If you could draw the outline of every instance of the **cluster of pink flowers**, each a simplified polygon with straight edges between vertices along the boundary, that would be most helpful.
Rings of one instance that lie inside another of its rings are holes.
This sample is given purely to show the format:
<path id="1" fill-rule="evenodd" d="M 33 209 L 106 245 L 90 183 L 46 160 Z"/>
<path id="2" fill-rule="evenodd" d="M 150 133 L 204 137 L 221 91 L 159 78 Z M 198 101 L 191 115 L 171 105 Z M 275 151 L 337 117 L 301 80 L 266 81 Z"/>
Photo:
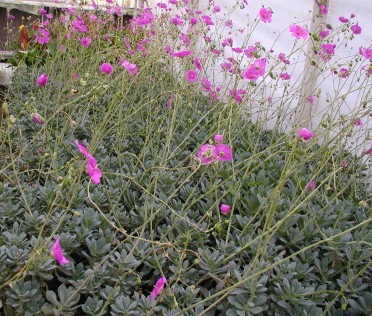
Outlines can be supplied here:
<path id="1" fill-rule="evenodd" d="M 128 71 L 131 76 L 136 75 L 138 73 L 138 69 L 137 65 L 126 60 L 121 58 L 120 61 L 121 66 Z"/>
<path id="2" fill-rule="evenodd" d="M 265 74 L 266 60 L 266 58 L 260 58 L 262 59 L 257 59 L 244 71 L 243 76 L 244 78 L 249 80 L 252 81 L 256 81 L 257 79 Z"/>
<path id="3" fill-rule="evenodd" d="M 247 91 L 243 89 L 239 89 L 235 90 L 230 89 L 229 91 L 229 95 L 234 98 L 237 103 L 240 104 L 242 102 L 243 96 L 244 95 L 248 92 Z"/>
<path id="4" fill-rule="evenodd" d="M 259 14 L 260 18 L 262 22 L 267 23 L 271 23 L 272 19 L 272 12 L 270 8 L 265 8 L 264 6 L 260 9 Z"/>
<path id="5" fill-rule="evenodd" d="M 84 145 L 80 144 L 78 140 L 75 140 L 75 144 L 82 155 L 83 154 L 88 160 L 86 170 L 91 179 L 94 184 L 99 184 L 102 176 L 102 172 L 101 171 L 98 167 L 96 159 L 94 158 L 92 154 L 88 152 Z"/>
<path id="6" fill-rule="evenodd" d="M 322 51 L 320 55 L 321 58 L 325 61 L 329 61 L 334 54 L 334 53 L 336 46 L 337 45 L 330 43 L 326 43 L 328 44 L 322 44 L 321 47 Z"/>
<path id="7" fill-rule="evenodd" d="M 35 38 L 36 38 L 39 44 L 48 44 L 50 40 L 50 36 L 49 38 L 50 33 L 49 30 L 42 26 L 41 25 L 38 29 L 36 35 L 35 33 Z"/>
<path id="8" fill-rule="evenodd" d="M 197 153 L 197 156 L 200 160 L 202 164 L 209 164 L 214 162 L 223 161 L 231 161 L 233 160 L 231 148 L 227 145 L 222 143 L 223 137 L 222 135 L 218 134 L 215 137 L 215 139 L 216 145 L 206 144 L 202 145 Z"/>

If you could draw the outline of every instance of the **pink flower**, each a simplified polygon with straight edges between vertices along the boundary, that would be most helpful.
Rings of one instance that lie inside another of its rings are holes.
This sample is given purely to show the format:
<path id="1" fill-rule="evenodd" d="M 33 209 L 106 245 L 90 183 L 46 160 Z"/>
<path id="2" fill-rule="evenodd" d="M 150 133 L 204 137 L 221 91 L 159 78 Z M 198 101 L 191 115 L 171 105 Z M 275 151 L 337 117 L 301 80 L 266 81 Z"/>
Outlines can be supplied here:
<path id="1" fill-rule="evenodd" d="M 268 22 L 269 24 L 272 20 L 272 11 L 269 9 L 264 8 L 264 6 L 260 9 L 259 14 L 260 18 L 262 22 L 266 23 Z"/>
<path id="2" fill-rule="evenodd" d="M 90 154 L 87 150 L 85 146 L 79 143 L 79 142 L 76 138 L 75 143 L 75 144 L 82 155 L 83 154 L 84 156 L 88 156 L 86 155 Z"/>
<path id="3" fill-rule="evenodd" d="M 307 140 L 311 139 L 314 135 L 314 133 L 313 133 L 307 129 L 305 128 L 303 128 L 299 131 L 298 136 L 298 137 L 302 139 Z"/>
<path id="4" fill-rule="evenodd" d="M 358 24 L 358 23 L 350 27 L 351 30 L 354 35 L 356 35 L 361 34 L 361 30 L 362 30 L 360 26 Z"/>
<path id="5" fill-rule="evenodd" d="M 233 23 L 232 20 L 228 20 L 225 22 L 225 26 L 231 28 L 233 27 Z"/>
<path id="6" fill-rule="evenodd" d="M 194 59 L 194 64 L 199 71 L 203 70 L 202 69 L 202 66 L 200 60 L 197 58 Z"/>
<path id="7" fill-rule="evenodd" d="M 158 279 L 158 280 L 154 286 L 154 287 L 151 294 L 151 300 L 154 301 L 158 295 L 162 292 L 167 281 L 165 275 Z"/>
<path id="8" fill-rule="evenodd" d="M 333 55 L 334 54 L 334 50 L 336 46 L 335 44 L 322 44 L 321 46 L 323 53 L 330 55 Z"/>
<path id="9" fill-rule="evenodd" d="M 218 154 L 214 145 L 207 144 L 203 144 L 197 154 L 197 156 L 201 161 L 202 164 L 209 164 L 216 160 L 218 158 Z"/>
<path id="10" fill-rule="evenodd" d="M 10 14 L 8 14 L 7 17 L 7 19 L 12 20 L 16 19 L 14 18 L 16 17 Z"/>
<path id="11" fill-rule="evenodd" d="M 211 17 L 207 15 L 203 15 L 201 18 L 203 21 L 207 26 L 211 26 L 215 24 L 214 23 L 211 18 Z"/>
<path id="12" fill-rule="evenodd" d="M 41 125 L 42 125 L 42 123 L 40 117 L 39 118 L 38 114 L 34 113 L 32 116 L 32 117 L 36 124 Z"/>
<path id="13" fill-rule="evenodd" d="M 214 12 L 218 13 L 219 11 L 220 13 L 220 7 L 219 6 L 215 6 L 214 8 Z"/>
<path id="14" fill-rule="evenodd" d="M 338 73 L 338 76 L 343 78 L 347 78 L 349 74 L 349 73 L 348 69 L 344 68 L 341 68 Z"/>
<path id="15" fill-rule="evenodd" d="M 247 49 L 244 50 L 244 54 L 249 58 L 253 58 L 256 52 L 257 52 L 257 48 L 254 46 L 248 46 Z"/>
<path id="16" fill-rule="evenodd" d="M 366 153 L 364 154 L 372 154 L 372 147 L 364 152 Z"/>
<path id="17" fill-rule="evenodd" d="M 346 168 L 348 166 L 348 162 L 346 161 L 342 161 L 341 166 L 341 167 Z"/>
<path id="18" fill-rule="evenodd" d="M 339 21 L 343 23 L 347 23 L 350 21 L 348 19 L 342 16 L 340 18 L 339 16 Z"/>
<path id="19" fill-rule="evenodd" d="M 188 70 L 186 73 L 186 78 L 187 82 L 192 83 L 196 82 L 198 78 L 198 73 L 194 70 Z"/>
<path id="20" fill-rule="evenodd" d="M 265 72 L 266 62 L 266 58 L 262 58 L 254 61 L 255 62 L 251 65 L 244 71 L 243 76 L 246 79 L 253 81 L 257 80 L 260 76 L 263 76 Z"/>
<path id="21" fill-rule="evenodd" d="M 112 73 L 113 68 L 111 64 L 109 63 L 102 63 L 102 64 L 99 69 L 101 72 L 106 74 L 109 75 Z"/>
<path id="22" fill-rule="evenodd" d="M 224 141 L 223 140 L 223 135 L 221 134 L 216 134 L 214 137 L 214 141 L 219 143 L 220 142 Z"/>
<path id="23" fill-rule="evenodd" d="M 323 5 L 320 5 L 319 10 L 323 15 L 326 15 L 328 12 L 327 6 L 325 4 L 321 4 Z"/>
<path id="24" fill-rule="evenodd" d="M 221 144 L 217 144 L 215 148 L 217 155 L 218 159 L 222 161 L 232 161 L 233 157 L 232 156 L 232 152 L 231 148 L 227 145 L 220 143 Z"/>
<path id="25" fill-rule="evenodd" d="M 315 98 L 313 95 L 311 95 L 307 97 L 307 101 L 312 105 L 314 104 Z"/>
<path id="26" fill-rule="evenodd" d="M 166 104 L 166 108 L 169 109 L 170 109 L 172 101 L 172 94 L 170 94 L 168 100 Z"/>
<path id="27" fill-rule="evenodd" d="M 120 63 L 124 69 L 126 69 L 130 74 L 131 75 L 136 75 L 138 73 L 138 69 L 136 64 L 132 63 L 129 62 L 123 59 L 120 59 Z"/>
<path id="28" fill-rule="evenodd" d="M 100 178 L 102 177 L 102 173 L 100 169 L 98 168 L 96 160 L 91 154 L 89 154 L 86 156 L 88 159 L 88 161 L 86 169 L 87 172 L 91 178 L 92 182 L 95 184 L 99 184 L 100 182 Z"/>
<path id="29" fill-rule="evenodd" d="M 284 80 L 289 80 L 291 76 L 290 75 L 286 73 L 282 73 L 281 75 L 280 73 L 280 78 L 282 78 Z"/>
<path id="30" fill-rule="evenodd" d="M 295 38 L 300 39 L 307 40 L 309 36 L 309 33 L 307 29 L 305 28 L 300 27 L 299 25 L 291 25 L 289 29 L 292 34 Z"/>
<path id="31" fill-rule="evenodd" d="M 360 126 L 362 125 L 361 119 L 359 118 L 355 121 L 355 125 Z"/>
<path id="32" fill-rule="evenodd" d="M 363 55 L 364 58 L 368 59 L 372 59 L 372 48 L 362 48 L 362 46 L 359 50 L 359 52 L 362 56 Z"/>
<path id="33" fill-rule="evenodd" d="M 329 35 L 330 31 L 326 30 L 322 31 L 320 31 L 319 36 L 319 37 L 323 39 L 327 37 Z"/>
<path id="34" fill-rule="evenodd" d="M 91 43 L 92 39 L 88 37 L 86 37 L 79 39 L 79 40 L 82 46 L 87 47 L 89 47 Z"/>
<path id="35" fill-rule="evenodd" d="M 225 204 L 221 204 L 220 207 L 220 209 L 221 213 L 225 215 L 229 213 L 231 208 L 230 205 Z"/>
<path id="36" fill-rule="evenodd" d="M 192 54 L 192 51 L 188 50 L 184 50 L 184 51 L 175 52 L 171 55 L 175 57 L 180 57 L 180 58 L 188 56 Z"/>
<path id="37" fill-rule="evenodd" d="M 60 244 L 60 239 L 58 236 L 57 238 L 53 245 L 52 246 L 51 250 L 56 261 L 58 261 L 62 267 L 69 262 L 69 260 L 63 256 L 62 248 Z"/>
<path id="38" fill-rule="evenodd" d="M 315 182 L 314 180 L 310 182 L 311 183 L 306 184 L 304 189 L 308 191 L 312 190 L 315 186 Z"/>
<path id="39" fill-rule="evenodd" d="M 48 79 L 49 79 L 47 74 L 44 73 L 40 75 L 37 79 L 37 84 L 40 86 L 45 87 L 46 83 L 47 85 Z"/>

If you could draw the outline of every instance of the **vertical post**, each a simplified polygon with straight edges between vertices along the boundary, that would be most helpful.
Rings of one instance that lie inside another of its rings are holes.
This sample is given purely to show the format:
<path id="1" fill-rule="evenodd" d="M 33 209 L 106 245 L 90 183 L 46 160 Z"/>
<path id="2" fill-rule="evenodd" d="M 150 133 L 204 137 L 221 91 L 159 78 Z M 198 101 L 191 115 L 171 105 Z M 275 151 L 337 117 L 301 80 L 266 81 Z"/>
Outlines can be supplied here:
<path id="1" fill-rule="evenodd" d="M 321 68 L 319 64 L 321 61 L 317 60 L 315 65 L 309 57 L 313 56 L 313 45 L 310 39 L 307 46 L 307 58 L 305 63 L 303 75 L 302 76 L 300 97 L 297 106 L 295 116 L 295 125 L 301 124 L 302 128 L 303 127 L 311 128 L 312 109 L 307 100 L 307 98 L 314 90 L 315 84 L 318 77 L 320 73 Z M 325 24 L 327 21 L 327 15 L 321 14 L 319 8 L 322 3 L 327 5 L 328 8 L 331 0 L 322 1 L 314 0 L 311 23 L 309 32 L 312 33 L 319 31 L 321 24 Z"/>

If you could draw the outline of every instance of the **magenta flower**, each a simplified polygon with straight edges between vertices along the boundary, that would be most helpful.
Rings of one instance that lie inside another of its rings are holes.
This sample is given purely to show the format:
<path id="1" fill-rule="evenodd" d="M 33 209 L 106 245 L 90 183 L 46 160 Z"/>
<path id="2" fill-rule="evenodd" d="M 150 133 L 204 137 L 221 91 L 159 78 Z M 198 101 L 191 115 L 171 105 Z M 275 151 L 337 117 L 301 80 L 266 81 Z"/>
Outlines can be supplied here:
<path id="1" fill-rule="evenodd" d="M 219 6 L 215 6 L 214 9 L 215 14 L 216 13 L 220 12 L 220 7 Z"/>
<path id="2" fill-rule="evenodd" d="M 364 154 L 372 154 L 372 147 L 364 152 L 366 153 Z"/>
<path id="3" fill-rule="evenodd" d="M 307 40 L 309 36 L 309 33 L 307 29 L 302 27 L 298 25 L 291 25 L 289 29 L 292 34 L 295 38 L 300 39 Z"/>
<path id="4" fill-rule="evenodd" d="M 203 144 L 200 149 L 197 153 L 197 157 L 200 159 L 202 164 L 209 164 L 213 162 L 217 159 L 218 159 L 218 152 L 216 151 L 216 147 L 213 145 L 207 144 Z"/>
<path id="5" fill-rule="evenodd" d="M 39 86 L 45 87 L 46 83 L 47 85 L 48 79 L 49 79 L 47 74 L 44 73 L 40 75 L 37 79 L 37 81 L 36 81 Z"/>
<path id="6" fill-rule="evenodd" d="M 194 64 L 196 68 L 200 71 L 202 70 L 202 66 L 200 60 L 197 58 L 194 59 Z"/>
<path id="7" fill-rule="evenodd" d="M 328 55 L 332 55 L 334 54 L 334 50 L 336 46 L 335 44 L 322 44 L 321 46 L 322 52 Z"/>
<path id="8" fill-rule="evenodd" d="M 192 51 L 188 50 L 183 50 L 185 51 L 174 52 L 172 55 L 172 56 L 182 58 L 188 56 L 192 54 Z"/>
<path id="9" fill-rule="evenodd" d="M 338 76 L 343 78 L 347 78 L 349 74 L 349 73 L 348 69 L 344 68 L 341 68 L 338 73 Z"/>
<path id="10" fill-rule="evenodd" d="M 112 72 L 113 68 L 111 64 L 109 63 L 102 63 L 102 64 L 99 69 L 101 72 L 107 74 L 105 75 L 110 75 Z"/>
<path id="11" fill-rule="evenodd" d="M 215 148 L 217 154 L 218 160 L 225 161 L 231 161 L 233 160 L 231 148 L 227 145 L 220 143 L 221 144 L 217 144 Z"/>
<path id="12" fill-rule="evenodd" d="M 203 15 L 201 18 L 203 21 L 207 26 L 211 26 L 215 24 L 214 23 L 211 18 L 211 17 L 207 15 Z"/>
<path id="13" fill-rule="evenodd" d="M 348 166 L 348 162 L 346 161 L 342 161 L 341 166 L 341 167 L 346 168 Z"/>
<path id="14" fill-rule="evenodd" d="M 307 97 L 307 101 L 312 105 L 314 104 L 315 98 L 313 95 L 311 95 Z"/>
<path id="15" fill-rule="evenodd" d="M 251 65 L 244 71 L 243 76 L 246 79 L 253 81 L 257 80 L 260 76 L 263 76 L 265 72 L 266 62 L 266 58 L 262 58 L 254 61 L 255 62 Z"/>
<path id="16" fill-rule="evenodd" d="M 359 118 L 355 121 L 355 125 L 360 126 L 362 126 L 362 123 L 360 118 Z"/>
<path id="17" fill-rule="evenodd" d="M 313 133 L 306 128 L 303 128 L 299 131 L 298 136 L 298 137 L 302 139 L 307 140 L 311 139 L 314 135 L 314 133 Z"/>
<path id="18" fill-rule="evenodd" d="M 59 263 L 62 267 L 70 261 L 68 259 L 64 257 L 60 243 L 60 239 L 58 236 L 57 238 L 53 245 L 52 246 L 51 250 L 56 261 L 60 262 Z"/>
<path id="19" fill-rule="evenodd" d="M 339 21 L 343 23 L 347 23 L 350 21 L 348 19 L 342 16 L 340 18 L 339 16 Z"/>
<path id="20" fill-rule="evenodd" d="M 88 156 L 86 155 L 90 154 L 87 150 L 85 146 L 79 143 L 79 142 L 76 138 L 75 143 L 75 144 L 82 155 L 83 154 L 84 156 Z"/>
<path id="21" fill-rule="evenodd" d="M 91 43 L 92 39 L 88 37 L 86 37 L 79 39 L 79 40 L 82 46 L 87 47 L 89 47 Z"/>
<path id="22" fill-rule="evenodd" d="M 32 117 L 36 124 L 41 125 L 42 125 L 42 122 L 39 116 L 37 115 L 39 114 L 34 113 L 32 116 Z"/>
<path id="23" fill-rule="evenodd" d="M 218 143 L 222 142 L 223 140 L 223 135 L 221 134 L 216 134 L 214 137 L 214 141 Z"/>
<path id="24" fill-rule="evenodd" d="M 368 59 L 372 59 L 372 48 L 365 48 L 361 47 L 359 48 L 359 52 L 362 56 L 363 55 L 364 58 Z"/>
<path id="25" fill-rule="evenodd" d="M 231 208 L 230 205 L 225 204 L 221 204 L 220 207 L 220 209 L 221 213 L 225 215 L 229 213 Z"/>
<path id="26" fill-rule="evenodd" d="M 231 28 L 233 27 L 233 23 L 232 20 L 228 20 L 225 22 L 225 26 Z"/>
<path id="27" fill-rule="evenodd" d="M 320 5 L 319 10 L 323 15 L 326 15 L 328 13 L 328 9 L 326 5 L 325 4 L 321 4 L 323 5 Z"/>
<path id="28" fill-rule="evenodd" d="M 100 182 L 100 178 L 102 177 L 102 173 L 100 169 L 98 168 L 96 160 L 91 154 L 89 154 L 87 155 L 88 161 L 86 169 L 87 172 L 91 178 L 92 182 L 95 184 L 99 184 Z"/>
<path id="29" fill-rule="evenodd" d="M 260 9 L 259 14 L 260 18 L 262 22 L 267 23 L 271 23 L 272 19 L 272 11 L 269 9 L 264 8 L 264 6 Z"/>
<path id="30" fill-rule="evenodd" d="M 314 180 L 310 182 L 311 183 L 306 184 L 304 189 L 308 191 L 312 190 L 315 186 L 315 182 Z"/>
<path id="31" fill-rule="evenodd" d="M 362 30 L 360 26 L 358 24 L 358 23 L 354 25 L 350 27 L 350 28 L 354 35 L 356 35 L 361 34 L 361 30 Z"/>
<path id="32" fill-rule="evenodd" d="M 127 60 L 121 59 L 120 58 L 120 63 L 124 69 L 126 69 L 130 74 L 131 75 L 136 75 L 138 72 L 138 68 L 136 64 L 128 62 Z"/>
<path id="33" fill-rule="evenodd" d="M 151 301 L 154 301 L 158 295 L 162 292 L 167 281 L 165 275 L 158 279 L 158 280 L 154 286 L 154 287 L 151 294 Z"/>
<path id="34" fill-rule="evenodd" d="M 186 78 L 187 82 L 192 83 L 196 82 L 198 77 L 198 73 L 194 70 L 188 70 L 186 73 Z"/>
<path id="35" fill-rule="evenodd" d="M 290 75 L 286 73 L 282 73 L 281 75 L 280 73 L 280 78 L 284 80 L 289 80 L 291 76 Z"/>

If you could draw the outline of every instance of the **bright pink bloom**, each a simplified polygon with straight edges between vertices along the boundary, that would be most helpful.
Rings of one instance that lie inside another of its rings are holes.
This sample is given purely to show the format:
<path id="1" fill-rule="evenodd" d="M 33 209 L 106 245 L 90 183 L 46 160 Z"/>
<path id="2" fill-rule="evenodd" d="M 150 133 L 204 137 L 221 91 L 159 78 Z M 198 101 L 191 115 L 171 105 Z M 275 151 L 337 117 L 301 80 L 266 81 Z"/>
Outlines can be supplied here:
<path id="1" fill-rule="evenodd" d="M 244 71 L 243 76 L 246 79 L 253 81 L 257 80 L 260 76 L 263 76 L 265 72 L 266 62 L 266 58 L 262 58 L 254 61 L 255 62 L 251 65 Z"/>
<path id="2" fill-rule="evenodd" d="M 188 50 L 182 50 L 184 51 L 175 52 L 171 55 L 175 57 L 180 57 L 180 58 L 184 57 L 189 56 L 192 54 L 192 51 Z"/>
<path id="3" fill-rule="evenodd" d="M 354 18 L 355 16 L 355 14 L 353 12 L 350 16 L 350 18 Z"/>
<path id="4" fill-rule="evenodd" d="M 358 23 L 354 25 L 350 27 L 350 28 L 354 35 L 356 35 L 361 34 L 361 30 L 362 30 L 360 26 L 358 24 Z"/>
<path id="5" fill-rule="evenodd" d="M 359 52 L 360 54 L 364 56 L 364 58 L 368 59 L 372 59 L 372 48 L 364 48 L 360 47 Z"/>
<path id="6" fill-rule="evenodd" d="M 192 17 L 190 18 L 190 22 L 192 25 L 196 25 L 198 23 L 198 19 L 194 17 Z"/>
<path id="7" fill-rule="evenodd" d="M 58 261 L 62 267 L 70 261 L 68 259 L 64 257 L 60 243 L 60 239 L 58 236 L 56 240 L 52 246 L 51 250 L 56 261 Z"/>
<path id="8" fill-rule="evenodd" d="M 244 50 L 244 54 L 249 58 L 253 58 L 254 57 L 256 52 L 257 52 L 257 48 L 254 46 L 248 46 L 247 49 Z"/>
<path id="9" fill-rule="evenodd" d="M 311 139 L 314 135 L 314 133 L 313 133 L 307 129 L 305 128 L 303 128 L 299 131 L 298 136 L 298 137 L 302 139 L 307 140 Z"/>
<path id="10" fill-rule="evenodd" d="M 307 40 L 309 36 L 309 33 L 307 29 L 299 26 L 300 25 L 291 25 L 289 29 L 292 34 L 295 38 L 300 39 Z"/>
<path id="11" fill-rule="evenodd" d="M 120 63 L 124 69 L 126 69 L 129 73 L 131 75 L 136 75 L 138 73 L 138 69 L 136 64 L 128 62 L 127 60 L 121 59 L 120 58 Z"/>
<path id="12" fill-rule="evenodd" d="M 269 9 L 264 8 L 264 6 L 260 9 L 259 14 L 260 18 L 262 22 L 267 23 L 271 23 L 272 19 L 272 11 Z"/>
<path id="13" fill-rule="evenodd" d="M 47 85 L 48 79 L 49 79 L 47 74 L 44 73 L 40 75 L 37 79 L 37 84 L 40 86 L 45 87 L 46 83 Z"/>
<path id="14" fill-rule="evenodd" d="M 281 75 L 280 73 L 280 78 L 284 80 L 289 80 L 291 76 L 290 75 L 286 73 L 282 73 Z"/>
<path id="15" fill-rule="evenodd" d="M 339 21 L 343 23 L 347 23 L 350 21 L 348 19 L 342 16 L 340 18 L 339 16 Z"/>
<path id="16" fill-rule="evenodd" d="M 41 125 L 42 123 L 40 117 L 39 118 L 38 113 L 37 115 L 36 113 L 32 115 L 33 119 L 34 120 L 36 124 Z"/>
<path id="17" fill-rule="evenodd" d="M 320 5 L 319 9 L 322 14 L 325 15 L 328 13 L 328 9 L 326 5 L 325 4 L 321 4 L 323 5 Z"/>
<path id="18" fill-rule="evenodd" d="M 214 137 L 214 141 L 219 143 L 223 141 L 223 135 L 221 134 L 216 134 Z"/>
<path id="19" fill-rule="evenodd" d="M 91 154 L 89 154 L 87 155 L 88 161 L 86 169 L 87 172 L 91 178 L 92 182 L 95 184 L 99 184 L 100 182 L 100 178 L 102 177 L 102 173 L 100 169 L 98 168 L 96 160 Z"/>
<path id="20" fill-rule="evenodd" d="M 154 286 L 154 287 L 151 294 L 151 300 L 154 301 L 158 295 L 162 292 L 167 281 L 165 275 L 158 279 L 158 280 Z"/>
<path id="21" fill-rule="evenodd" d="M 90 154 L 87 150 L 85 146 L 79 143 L 79 142 L 76 138 L 75 143 L 75 144 L 82 155 L 83 154 L 84 156 L 88 156 L 86 155 Z"/>
<path id="22" fill-rule="evenodd" d="M 215 24 L 214 23 L 211 18 L 211 17 L 207 15 L 204 15 L 201 17 L 203 21 L 207 26 L 211 26 Z"/>
<path id="23" fill-rule="evenodd" d="M 315 186 L 315 182 L 314 180 L 310 182 L 311 183 L 306 184 L 304 189 L 308 191 L 312 190 Z"/>
<path id="24" fill-rule="evenodd" d="M 322 44 L 321 46 L 323 53 L 327 54 L 328 55 L 332 55 L 334 54 L 334 50 L 336 46 L 335 44 Z"/>
<path id="25" fill-rule="evenodd" d="M 232 20 L 228 20 L 225 22 L 225 26 L 231 28 L 233 27 L 233 23 Z"/>
<path id="26" fill-rule="evenodd" d="M 39 27 L 38 30 L 38 32 L 35 36 L 39 44 L 45 44 L 49 43 L 50 39 L 49 34 L 50 34 L 49 30 L 42 28 L 44 27 Z"/>
<path id="27" fill-rule="evenodd" d="M 112 73 L 113 69 L 112 65 L 109 63 L 102 63 L 102 64 L 99 69 L 101 72 L 107 74 L 105 75 L 110 75 Z"/>
<path id="28" fill-rule="evenodd" d="M 365 154 L 372 154 L 372 146 L 370 149 L 365 151 Z"/>
<path id="29" fill-rule="evenodd" d="M 184 22 L 181 18 L 180 20 L 180 16 L 177 14 L 174 18 L 173 17 L 171 21 L 172 23 L 172 24 L 180 26 L 183 26 Z"/>
<path id="30" fill-rule="evenodd" d="M 219 6 L 215 6 L 214 8 L 214 12 L 218 13 L 219 11 L 220 13 L 220 7 Z"/>
<path id="31" fill-rule="evenodd" d="M 91 43 L 92 39 L 88 37 L 86 37 L 79 39 L 79 40 L 82 46 L 87 47 L 89 47 Z"/>
<path id="32" fill-rule="evenodd" d="M 199 71 L 203 70 L 202 69 L 202 66 L 200 60 L 197 58 L 194 59 L 194 64 Z"/>
<path id="33" fill-rule="evenodd" d="M 202 164 L 209 164 L 213 162 L 217 159 L 218 159 L 218 154 L 214 145 L 207 144 L 203 144 L 200 149 L 197 153 L 197 157 L 200 159 Z"/>
<path id="34" fill-rule="evenodd" d="M 221 213 L 225 215 L 229 213 L 231 208 L 230 205 L 225 204 L 221 204 L 220 207 L 220 209 Z"/>
<path id="35" fill-rule="evenodd" d="M 198 78 L 198 73 L 194 70 L 188 70 L 186 73 L 186 78 L 187 82 L 192 83 L 196 82 Z"/>
<path id="36" fill-rule="evenodd" d="M 217 144 L 215 148 L 219 160 L 224 161 L 231 161 L 233 160 L 231 148 L 227 145 L 220 143 L 221 144 Z"/>
<path id="37" fill-rule="evenodd" d="M 315 98 L 313 95 L 311 95 L 307 97 L 307 101 L 312 105 L 314 104 Z"/>

